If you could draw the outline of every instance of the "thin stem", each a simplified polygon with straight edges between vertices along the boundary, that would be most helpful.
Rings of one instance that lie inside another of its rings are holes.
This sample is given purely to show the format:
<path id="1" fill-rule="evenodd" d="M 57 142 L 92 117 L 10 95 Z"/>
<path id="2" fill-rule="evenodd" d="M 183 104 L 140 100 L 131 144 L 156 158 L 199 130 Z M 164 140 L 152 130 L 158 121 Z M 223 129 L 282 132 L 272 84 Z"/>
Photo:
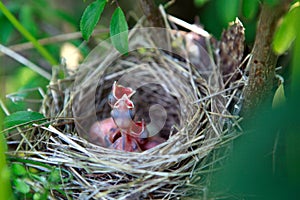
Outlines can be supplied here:
<path id="1" fill-rule="evenodd" d="M 13 15 L 5 6 L 0 0 L 0 10 L 8 19 L 12 24 L 26 39 L 30 41 L 41 55 L 52 65 L 56 65 L 57 63 L 56 59 L 54 59 L 50 53 L 41 45 L 39 43 L 32 35 L 31 33 L 27 31 L 24 27 Z"/>
<path id="2" fill-rule="evenodd" d="M 5 54 L 19 62 L 28 67 L 45 78 L 49 80 L 51 79 L 51 74 L 44 70 L 40 67 L 36 65 L 24 57 L 17 53 L 4 46 L 0 44 L 0 52 L 4 53 Z"/>
<path id="3" fill-rule="evenodd" d="M 2 109 L 6 116 L 7 114 L 7 116 L 11 114 L 10 113 L 9 111 L 2 100 L 1 98 L 0 100 L 0 108 Z"/>
<path id="4" fill-rule="evenodd" d="M 72 33 L 67 33 L 54 36 L 46 38 L 40 39 L 38 41 L 41 45 L 45 45 L 50 44 L 67 41 L 82 38 L 82 33 L 80 32 L 74 32 Z M 17 52 L 30 49 L 34 47 L 31 42 L 27 42 L 25 43 L 17 44 L 9 46 L 8 48 L 16 52 Z M 95 35 L 103 33 L 109 33 L 109 29 L 95 29 L 92 35 Z M 0 57 L 4 55 L 1 52 L 0 51 Z"/>
<path id="5" fill-rule="evenodd" d="M 163 17 L 159 10 L 155 4 L 154 0 L 139 0 L 139 4 L 141 8 L 144 15 L 146 16 L 148 24 L 146 24 L 150 27 L 166 28 Z M 158 30 L 157 32 L 153 32 L 153 35 L 152 35 L 154 43 L 160 48 L 169 49 L 170 45 L 169 44 L 169 39 L 167 33 L 167 31 L 163 31 L 162 29 L 156 29 Z"/>
<path id="6" fill-rule="evenodd" d="M 115 3 L 117 7 L 120 7 L 118 2 L 119 1 L 115 0 Z"/>
<path id="7" fill-rule="evenodd" d="M 168 19 L 172 22 L 187 29 L 200 35 L 207 38 L 209 38 L 212 36 L 209 33 L 200 27 L 193 24 L 190 24 L 182 20 L 171 15 L 167 15 Z"/>
<path id="8" fill-rule="evenodd" d="M 165 28 L 164 22 L 162 18 L 162 16 L 155 4 L 153 0 L 140 0 L 139 3 L 142 10 L 145 16 L 146 16 L 149 23 L 150 27 L 156 27 Z"/>

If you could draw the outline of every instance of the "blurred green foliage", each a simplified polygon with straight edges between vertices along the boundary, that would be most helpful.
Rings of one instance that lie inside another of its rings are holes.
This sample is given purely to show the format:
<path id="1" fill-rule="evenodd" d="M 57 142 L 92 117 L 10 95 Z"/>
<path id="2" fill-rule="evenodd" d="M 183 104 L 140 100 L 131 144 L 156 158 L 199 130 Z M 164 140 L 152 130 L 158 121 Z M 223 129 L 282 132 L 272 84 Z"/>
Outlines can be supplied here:
<path id="1" fill-rule="evenodd" d="M 255 30 L 258 17 L 259 6 L 259 2 L 255 0 L 243 0 L 245 1 L 237 0 L 211 0 L 201 6 L 199 9 L 199 15 L 201 24 L 203 24 L 206 30 L 213 34 L 217 38 L 219 38 L 223 30 L 227 27 L 229 22 L 234 21 L 236 17 L 239 17 L 245 27 L 246 41 L 250 46 L 253 42 L 255 37 Z"/>
<path id="2" fill-rule="evenodd" d="M 245 134 L 234 142 L 234 150 L 230 156 L 229 161 L 224 170 L 215 175 L 213 194 L 215 194 L 220 191 L 227 191 L 228 199 L 297 199 L 300 195 L 299 189 L 300 181 L 300 121 L 299 114 L 300 108 L 299 104 L 300 94 L 300 41 L 299 4 L 296 4 L 285 16 L 275 35 L 274 44 L 274 51 L 280 54 L 288 51 L 292 45 L 292 61 L 284 68 L 292 67 L 291 75 L 292 81 L 289 86 L 285 87 L 293 91 L 288 93 L 287 98 L 271 110 L 267 110 L 263 107 L 258 108 L 253 112 L 254 116 L 251 120 L 243 122 Z M 277 1 L 264 1 L 272 6 L 279 2 Z M 281 84 L 279 88 L 282 97 L 284 90 Z M 252 16 L 253 11 L 248 10 L 248 15 Z"/>
<path id="3" fill-rule="evenodd" d="M 14 0 L 8 1 L 1 1 L 5 6 L 28 32 L 36 39 L 43 38 L 66 32 L 62 29 L 66 26 L 69 32 L 73 32 L 78 30 L 78 22 L 80 18 L 78 11 L 81 12 L 83 8 L 77 10 L 72 17 L 68 9 L 58 7 L 52 2 L 45 0 L 41 0 L 37 1 L 33 0 L 24 1 Z M 41 100 L 42 98 L 37 88 L 40 88 L 46 92 L 46 85 L 50 82 L 37 74 L 37 73 L 22 65 L 9 59 L 0 53 L 0 100 L 3 100 L 6 107 L 10 113 L 30 109 L 38 111 L 41 104 L 33 104 L 25 100 Z M 6 146 L 3 132 L 1 132 L 3 128 L 3 123 L 5 115 L 4 111 L 0 108 L 0 182 L 1 188 L 0 193 L 1 199 L 12 199 L 12 193 L 10 181 L 10 173 L 12 177 L 15 194 L 19 192 L 24 195 L 23 199 L 27 194 L 29 187 L 26 183 L 26 179 L 20 178 L 21 174 L 15 175 L 14 172 L 19 172 L 15 170 L 11 173 L 6 164 L 6 160 L 5 156 Z M 7 46 L 28 42 L 14 27 L 4 14 L 0 11 L 0 44 Z M 31 61 L 40 65 L 47 70 L 51 71 L 51 66 L 44 61 L 35 49 L 22 51 L 22 55 L 26 57 Z M 51 45 L 47 45 L 46 49 L 50 52 L 52 56 L 59 60 L 59 49 L 61 44 L 55 44 Z M 47 195 L 35 193 L 35 197 L 41 196 L 34 199 L 46 199 Z M 5 95 L 13 92 L 18 92 L 10 96 L 10 100 L 5 98 Z"/>
<path id="4" fill-rule="evenodd" d="M 19 21 L 34 37 L 39 38 L 46 37 L 59 30 L 54 30 L 60 27 L 62 21 L 72 27 L 76 30 L 77 26 L 78 19 L 68 13 L 67 10 L 63 11 L 55 8 L 53 3 L 45 0 L 41 0 L 37 1 L 29 0 L 21 3 L 19 0 L 12 0 L 5 3 L 6 8 L 15 16 L 16 16 Z M 13 42 L 14 44 L 25 42 L 25 38 L 20 35 L 13 27 L 9 22 L 5 16 L 0 11 L 0 17 L 1 25 L 1 30 L 5 30 L 5 32 L 0 34 L 0 43 L 5 45 L 9 44 Z M 47 22 L 47 24 L 43 23 Z"/>
<path id="5" fill-rule="evenodd" d="M 288 13 L 283 19 L 280 25 L 275 34 L 273 43 L 273 47 L 274 51 L 278 54 L 282 54 L 288 50 L 292 43 L 295 39 L 297 34 L 300 16 L 300 7 L 299 5 L 295 5 Z"/>
<path id="6" fill-rule="evenodd" d="M 70 32 L 78 31 L 79 29 L 78 25 L 80 17 L 80 14 L 83 10 L 84 3 L 80 1 L 75 4 L 73 8 L 68 9 L 64 6 L 69 6 L 71 2 L 66 1 L 63 7 L 58 1 L 53 1 L 41 0 L 37 1 L 31 0 L 25 1 L 11 0 L 9 1 L 4 1 L 4 4 L 7 8 L 30 34 L 37 39 L 50 37 L 59 34 Z M 49 81 L 40 76 L 35 72 L 20 64 L 6 57 L 0 53 L 0 73 L 2 89 L 1 87 L 2 98 L 7 94 L 14 92 L 31 90 L 29 89 L 40 87 L 44 92 Z M 27 41 L 13 26 L 9 20 L 0 11 L 0 43 L 7 46 L 17 44 L 21 44 Z M 34 48 L 25 49 L 21 54 L 31 61 L 31 62 L 36 63 L 41 67 L 50 72 L 52 67 L 44 60 Z M 14 101 L 6 100 L 5 102 L 9 111 L 13 112 L 30 108 L 37 111 L 37 105 L 32 107 L 21 101 Z M 55 43 L 45 46 L 48 52 L 58 61 L 60 60 L 59 55 L 61 43 Z M 41 94 L 37 94 L 37 90 L 35 91 L 22 92 L 18 95 L 26 99 L 34 99 L 41 98 Z M 82 41 L 80 39 L 71 41 L 75 44 L 79 45 Z"/>
<path id="7" fill-rule="evenodd" d="M 205 4 L 205 3 L 209 1 L 210 0 L 194 0 L 194 3 L 196 7 L 200 7 Z"/>
<path id="8" fill-rule="evenodd" d="M 257 1 L 251 0 L 243 0 L 242 7 L 242 12 L 243 16 L 247 19 L 252 19 L 257 15 L 258 9 L 259 6 Z"/>
<path id="9" fill-rule="evenodd" d="M 227 194 L 231 194 L 231 200 L 235 195 L 237 199 L 275 199 L 297 199 L 300 195 L 299 189 L 300 181 L 300 130 L 299 105 L 300 91 L 298 86 L 298 91 L 297 95 L 289 98 L 285 104 L 272 110 L 266 110 L 263 108 L 258 108 L 255 112 L 255 116 L 252 121 L 244 122 L 245 133 L 234 142 L 234 147 L 228 163 L 225 169 L 221 172 L 216 174 L 213 182 L 215 186 L 214 192 L 227 190 Z"/>

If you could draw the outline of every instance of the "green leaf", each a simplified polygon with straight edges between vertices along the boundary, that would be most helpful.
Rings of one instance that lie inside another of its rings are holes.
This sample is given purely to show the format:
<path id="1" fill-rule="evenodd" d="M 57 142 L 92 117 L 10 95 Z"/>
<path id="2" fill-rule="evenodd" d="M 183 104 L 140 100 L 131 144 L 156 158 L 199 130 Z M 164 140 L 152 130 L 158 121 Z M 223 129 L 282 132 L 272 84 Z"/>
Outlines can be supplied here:
<path id="1" fill-rule="evenodd" d="M 128 27 L 126 19 L 124 14 L 121 8 L 119 7 L 114 11 L 110 24 L 110 34 L 112 43 L 117 50 L 121 53 L 127 53 L 128 51 Z"/>
<path id="2" fill-rule="evenodd" d="M 247 19 L 253 19 L 257 13 L 258 9 L 259 3 L 257 0 L 243 0 L 242 8 L 243 14 Z"/>
<path id="3" fill-rule="evenodd" d="M 233 194 L 236 199 L 271 200 L 294 199 L 298 199 L 300 195 L 299 189 L 300 181 L 300 150 L 299 146 L 300 142 L 299 132 L 300 128 L 299 107 L 300 92 L 298 87 L 298 93 L 293 97 L 289 98 L 287 103 L 280 107 L 270 110 L 268 105 L 253 111 L 253 119 L 243 122 L 243 128 L 244 132 L 239 138 L 235 139 L 233 146 L 234 150 L 230 152 L 230 156 L 226 165 L 222 167 L 221 173 L 214 173 L 215 179 L 211 181 L 213 185 L 217 185 L 211 193 L 217 193 L 226 189 L 226 194 Z"/>
<path id="4" fill-rule="evenodd" d="M 29 184 L 28 186 L 25 181 L 22 179 L 15 179 L 14 182 L 13 182 L 16 189 L 18 191 L 24 194 L 28 193 L 30 190 Z"/>
<path id="5" fill-rule="evenodd" d="M 37 120 L 45 118 L 41 113 L 28 111 L 19 111 L 10 115 L 5 118 L 4 119 L 4 124 L 7 128 L 22 124 L 28 122 Z"/>
<path id="6" fill-rule="evenodd" d="M 41 176 L 36 174 L 30 174 L 31 177 L 36 180 L 44 184 L 48 183 L 46 177 L 45 176 Z"/>
<path id="7" fill-rule="evenodd" d="M 88 40 L 92 33 L 95 27 L 98 22 L 106 4 L 106 0 L 96 0 L 87 7 L 84 12 L 80 21 L 80 29 L 85 40 Z"/>
<path id="8" fill-rule="evenodd" d="M 286 100 L 285 95 L 283 83 L 281 83 L 277 89 L 273 98 L 272 107 L 274 108 L 284 104 Z"/>
<path id="9" fill-rule="evenodd" d="M 33 200 L 41 200 L 42 199 L 42 195 L 39 193 L 35 193 L 33 196 Z"/>
<path id="10" fill-rule="evenodd" d="M 18 176 L 22 176 L 26 174 L 27 174 L 27 172 L 24 166 L 20 164 L 13 164 L 11 168 L 12 168 L 12 172 L 13 174 Z"/>
<path id="11" fill-rule="evenodd" d="M 61 179 L 60 170 L 56 168 L 52 170 L 49 177 L 48 181 L 52 183 L 57 183 L 61 181 Z"/>
<path id="12" fill-rule="evenodd" d="M 295 39 L 297 32 L 297 28 L 299 28 L 297 24 L 300 17 L 300 6 L 293 8 L 284 18 L 281 24 L 277 30 L 276 30 L 273 41 L 273 50 L 278 54 L 283 54 L 290 47 L 292 43 Z"/>

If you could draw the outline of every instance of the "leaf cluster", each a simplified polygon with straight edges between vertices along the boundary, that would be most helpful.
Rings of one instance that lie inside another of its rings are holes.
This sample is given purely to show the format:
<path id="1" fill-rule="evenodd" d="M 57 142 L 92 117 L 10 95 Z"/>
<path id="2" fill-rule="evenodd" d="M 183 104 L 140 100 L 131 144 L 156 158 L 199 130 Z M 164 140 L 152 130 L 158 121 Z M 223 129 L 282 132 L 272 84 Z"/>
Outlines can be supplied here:
<path id="1" fill-rule="evenodd" d="M 117 50 L 121 53 L 127 53 L 128 51 L 128 27 L 126 19 L 124 14 L 121 8 L 118 6 L 115 10 L 112 16 L 110 23 L 110 34 L 112 43 Z M 100 19 L 101 14 L 102 14 L 107 2 L 106 0 L 97 0 L 88 5 L 83 14 L 80 23 L 80 29 L 85 40 L 89 40 L 89 39 L 92 34 L 92 33 Z"/>
<path id="2" fill-rule="evenodd" d="M 43 166 L 37 166 L 43 170 L 38 169 L 34 162 L 30 161 L 25 161 L 35 167 L 30 167 L 26 165 L 22 159 L 19 160 L 22 162 L 15 162 L 11 165 L 11 169 L 12 187 L 14 188 L 13 193 L 16 199 L 24 199 L 43 200 L 48 199 L 50 192 L 57 191 L 61 195 L 66 196 L 61 186 L 62 183 L 69 181 L 71 177 L 69 173 L 62 172 L 60 168 L 54 168 L 47 165 L 43 164 Z"/>

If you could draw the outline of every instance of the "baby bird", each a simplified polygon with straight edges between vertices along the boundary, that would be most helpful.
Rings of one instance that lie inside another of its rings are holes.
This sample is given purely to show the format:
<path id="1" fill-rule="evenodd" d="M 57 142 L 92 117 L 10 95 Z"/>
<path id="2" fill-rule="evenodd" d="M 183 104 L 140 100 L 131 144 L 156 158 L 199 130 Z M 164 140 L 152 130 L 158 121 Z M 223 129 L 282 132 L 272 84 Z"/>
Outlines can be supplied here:
<path id="1" fill-rule="evenodd" d="M 129 98 L 136 92 L 131 88 L 118 85 L 115 81 L 112 88 L 112 91 L 109 95 L 108 99 L 108 103 L 112 109 L 111 113 L 111 117 L 103 120 L 95 122 L 90 129 L 89 133 L 90 141 L 98 145 L 109 148 L 131 152 L 140 152 L 152 148 L 165 141 L 164 139 L 158 136 L 144 137 L 149 135 L 147 131 L 146 125 L 144 121 L 139 121 L 137 122 L 133 121 L 134 115 L 134 104 Z"/>
<path id="2" fill-rule="evenodd" d="M 108 119 L 103 119 L 105 120 L 95 122 L 91 127 L 89 131 L 89 140 L 93 143 L 97 144 L 97 145 L 105 147 L 109 147 L 112 143 L 112 139 L 119 131 L 119 129 L 112 118 L 106 118 Z"/>
<path id="3" fill-rule="evenodd" d="M 132 126 L 134 123 L 132 119 L 133 115 L 134 104 L 133 103 L 128 97 L 125 93 L 121 98 L 117 100 L 115 104 L 113 106 L 111 113 L 112 118 L 114 119 L 115 123 L 121 130 L 121 131 L 130 132 L 130 130 Z"/>
<path id="4" fill-rule="evenodd" d="M 132 88 L 128 87 L 125 87 L 121 85 L 118 85 L 116 81 L 113 84 L 111 93 L 109 94 L 108 99 L 108 104 L 113 108 L 116 102 L 120 99 L 121 99 L 124 94 L 127 95 L 128 98 L 132 98 L 131 97 L 135 92 Z"/>

